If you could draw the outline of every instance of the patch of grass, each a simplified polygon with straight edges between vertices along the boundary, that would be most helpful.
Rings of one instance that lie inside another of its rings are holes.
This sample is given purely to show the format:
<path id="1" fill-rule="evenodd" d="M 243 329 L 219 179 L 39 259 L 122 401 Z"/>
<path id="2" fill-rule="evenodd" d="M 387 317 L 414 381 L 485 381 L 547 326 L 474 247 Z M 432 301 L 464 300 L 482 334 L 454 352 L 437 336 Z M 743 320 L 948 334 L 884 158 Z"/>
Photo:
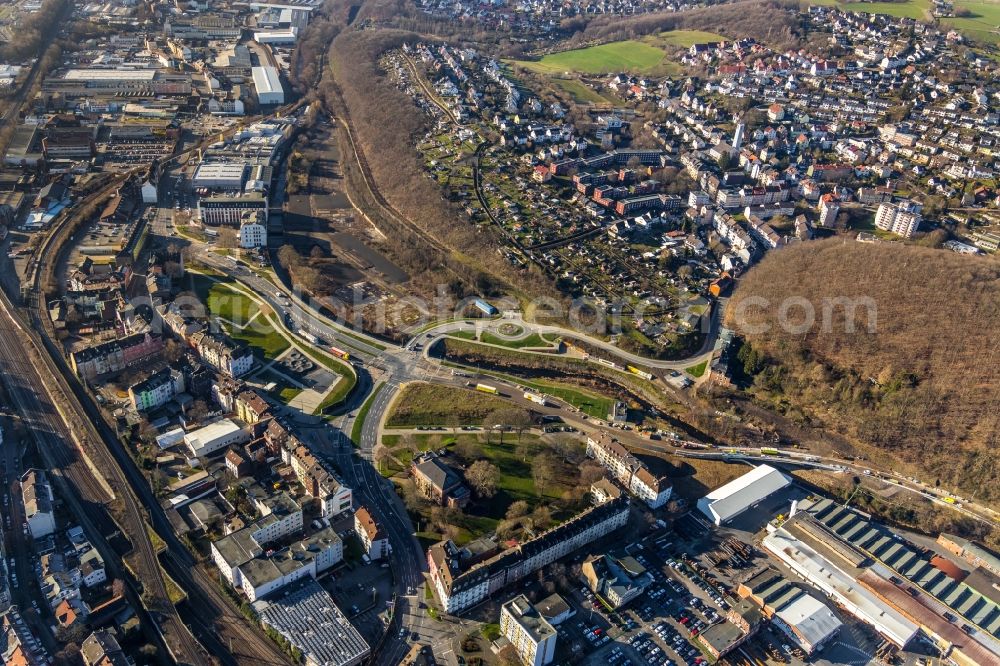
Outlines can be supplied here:
<path id="1" fill-rule="evenodd" d="M 222 283 L 215 283 L 209 290 L 206 304 L 210 313 L 238 325 L 245 325 L 249 320 L 252 313 L 256 311 L 252 299 L 247 296 L 237 292 Z"/>
<path id="2" fill-rule="evenodd" d="M 696 378 L 700 378 L 704 373 L 707 367 L 708 362 L 707 360 L 687 368 L 686 367 L 685 372 Z"/>
<path id="3" fill-rule="evenodd" d="M 279 391 L 278 396 L 284 403 L 288 404 L 304 390 L 297 387 L 284 387 Z"/>
<path id="4" fill-rule="evenodd" d="M 534 333 L 526 337 L 515 340 L 511 340 L 484 331 L 480 337 L 480 341 L 484 343 L 502 346 L 515 349 L 532 348 L 546 348 L 551 346 L 540 334 Z"/>
<path id="5" fill-rule="evenodd" d="M 613 102 L 591 87 L 576 79 L 559 77 L 552 76 L 550 80 L 552 84 L 568 94 L 578 103 L 608 104 Z"/>
<path id="6" fill-rule="evenodd" d="M 974 40 L 989 44 L 1000 45 L 1000 35 L 996 34 L 997 27 L 1000 23 L 1000 4 L 994 1 L 976 2 L 969 2 L 960 0 L 955 3 L 955 10 L 963 9 L 967 10 L 972 14 L 967 17 L 942 18 L 942 23 L 953 26 Z"/>
<path id="7" fill-rule="evenodd" d="M 183 225 L 178 225 L 175 227 L 181 237 L 184 237 L 201 242 L 207 242 L 207 237 L 204 233 L 189 226 Z"/>
<path id="8" fill-rule="evenodd" d="M 384 381 L 376 385 L 371 393 L 359 410 L 352 426 L 351 439 L 355 446 L 359 446 L 364 423 L 375 399 L 384 386 Z"/>
<path id="9" fill-rule="evenodd" d="M 488 413 L 497 409 L 509 407 L 511 403 L 495 395 L 456 387 L 418 383 L 413 383 L 405 386 L 394 403 L 393 409 L 386 422 L 387 427 L 403 428 L 408 427 L 445 424 L 449 417 L 455 417 L 462 424 L 479 424 Z"/>
<path id="10" fill-rule="evenodd" d="M 842 3 L 835 0 L 809 0 L 814 4 L 828 6 L 835 6 L 844 11 L 852 11 L 860 13 L 881 14 L 902 18 L 910 18 L 918 20 L 924 20 L 928 17 L 931 6 L 930 0 L 906 0 L 902 2 L 856 2 Z M 960 5 L 956 3 L 956 9 Z"/>
<path id="11" fill-rule="evenodd" d="M 477 334 L 473 331 L 469 331 L 461 330 L 459 331 L 455 331 L 448 333 L 448 336 L 466 340 L 477 340 Z"/>
<path id="12" fill-rule="evenodd" d="M 536 61 L 515 61 L 519 65 L 541 74 L 553 74 L 571 72 L 587 74 L 597 74 L 618 71 L 629 71 L 639 73 L 645 73 L 653 70 L 664 60 L 666 53 L 660 48 L 635 40 L 626 40 L 580 49 L 576 49 L 547 55 Z"/>
<path id="13" fill-rule="evenodd" d="M 237 329 L 223 324 L 227 334 L 235 340 L 242 341 L 267 360 L 274 360 L 286 351 L 292 345 L 278 331 L 278 326 L 271 317 L 258 317 L 253 324 L 241 329 Z"/>
<path id="14" fill-rule="evenodd" d="M 169 601 L 175 605 L 182 603 L 187 599 L 187 595 L 173 579 L 161 568 L 161 571 L 165 585 Z"/>

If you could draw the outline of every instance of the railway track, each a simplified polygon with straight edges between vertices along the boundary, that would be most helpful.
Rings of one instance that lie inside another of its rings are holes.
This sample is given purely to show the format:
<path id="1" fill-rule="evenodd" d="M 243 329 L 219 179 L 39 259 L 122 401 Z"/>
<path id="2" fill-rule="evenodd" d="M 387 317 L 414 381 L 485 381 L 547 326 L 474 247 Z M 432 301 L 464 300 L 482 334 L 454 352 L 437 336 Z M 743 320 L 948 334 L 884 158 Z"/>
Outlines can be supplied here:
<path id="1" fill-rule="evenodd" d="M 142 596 L 150 618 L 177 662 L 201 666 L 212 664 L 212 659 L 191 636 L 170 599 L 157 557 L 146 530 L 146 521 L 120 470 L 106 455 L 106 449 L 91 444 L 100 440 L 96 427 L 85 418 L 79 418 L 81 411 L 74 403 L 74 393 L 48 353 L 42 349 L 30 333 L 31 327 L 19 314 L 6 294 L 0 293 L 0 307 L 6 311 L 10 326 L 6 326 L 1 344 L 4 370 L 26 421 L 40 427 L 39 440 L 42 453 L 71 484 L 78 494 L 74 501 L 103 505 L 112 500 L 121 505 L 117 523 L 132 544 L 134 575 L 142 586 Z M 87 456 L 106 475 L 112 496 L 82 461 Z M 80 510 L 81 518 L 86 519 L 86 512 Z M 138 589 L 133 586 L 133 593 L 138 594 Z M 30 405 L 24 402 L 33 399 Z"/>

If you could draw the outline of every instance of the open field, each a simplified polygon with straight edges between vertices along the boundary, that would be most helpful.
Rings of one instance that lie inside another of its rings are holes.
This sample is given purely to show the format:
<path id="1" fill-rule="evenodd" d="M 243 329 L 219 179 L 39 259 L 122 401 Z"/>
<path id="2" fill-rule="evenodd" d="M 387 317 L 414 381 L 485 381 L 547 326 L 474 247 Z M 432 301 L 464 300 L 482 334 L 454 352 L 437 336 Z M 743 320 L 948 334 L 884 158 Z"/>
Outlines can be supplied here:
<path id="1" fill-rule="evenodd" d="M 564 78 L 553 76 L 548 80 L 555 86 L 572 96 L 577 103 L 608 104 L 613 102 L 609 99 L 592 88 L 575 79 Z"/>
<path id="2" fill-rule="evenodd" d="M 965 9 L 970 11 L 972 15 L 968 17 L 943 18 L 942 23 L 953 26 L 972 39 L 985 43 L 1000 45 L 1000 36 L 996 32 L 1000 23 L 1000 2 L 993 1 L 979 2 L 970 2 L 962 0 L 955 3 L 956 9 Z"/>
<path id="3" fill-rule="evenodd" d="M 547 55 L 536 61 L 517 61 L 518 65 L 542 74 L 553 74 L 571 72 L 591 74 L 620 71 L 632 71 L 638 73 L 644 73 L 653 69 L 663 61 L 665 53 L 662 49 L 636 40 L 625 40 L 586 48 L 560 52 Z"/>
<path id="4" fill-rule="evenodd" d="M 420 383 L 413 383 L 405 386 L 394 402 L 392 411 L 387 418 L 386 426 L 392 428 L 447 424 L 449 419 L 457 419 L 458 423 L 479 425 L 487 414 L 494 410 L 512 407 L 511 403 L 495 395 L 461 388 Z"/>
<path id="5" fill-rule="evenodd" d="M 625 71 L 638 74 L 664 74 L 669 75 L 679 73 L 680 69 L 678 64 L 667 59 L 667 52 L 679 48 L 688 48 L 693 44 L 719 41 L 726 38 L 715 33 L 696 30 L 678 30 L 664 32 L 637 40 L 627 40 L 549 54 L 536 61 L 515 61 L 516 64 L 541 74 L 598 74 Z M 598 101 L 591 94 L 577 88 L 570 89 L 565 79 L 556 83 L 572 94 L 577 93 L 592 97 L 583 101 Z"/>

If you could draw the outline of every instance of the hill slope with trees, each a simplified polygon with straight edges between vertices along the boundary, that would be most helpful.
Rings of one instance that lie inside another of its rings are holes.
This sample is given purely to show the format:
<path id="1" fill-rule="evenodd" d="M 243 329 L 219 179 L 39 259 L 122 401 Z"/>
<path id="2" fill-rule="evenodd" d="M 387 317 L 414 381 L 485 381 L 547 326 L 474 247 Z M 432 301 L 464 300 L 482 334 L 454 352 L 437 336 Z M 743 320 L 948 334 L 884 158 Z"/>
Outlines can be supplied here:
<path id="1" fill-rule="evenodd" d="M 835 430 L 858 444 L 871 460 L 886 454 L 946 487 L 954 487 L 985 500 L 1000 500 L 998 435 L 1000 415 L 1000 262 L 993 258 L 964 256 L 920 247 L 832 240 L 803 244 L 771 253 L 742 279 L 727 309 L 727 322 L 746 340 L 738 358 L 754 381 L 749 390 L 757 400 L 794 419 Z M 780 326 L 782 303 L 788 303 L 785 320 L 794 326 L 803 323 L 806 310 L 812 308 L 816 321 L 809 327 Z M 857 305 L 853 312 L 842 304 L 845 297 Z"/>

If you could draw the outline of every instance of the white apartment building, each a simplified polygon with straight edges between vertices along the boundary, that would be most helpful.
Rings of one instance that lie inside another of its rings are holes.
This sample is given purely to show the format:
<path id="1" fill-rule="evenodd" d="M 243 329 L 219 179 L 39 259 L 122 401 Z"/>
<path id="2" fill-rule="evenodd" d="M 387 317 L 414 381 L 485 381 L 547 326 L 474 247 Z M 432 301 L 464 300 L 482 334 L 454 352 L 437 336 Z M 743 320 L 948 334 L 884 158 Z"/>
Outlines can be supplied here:
<path id="1" fill-rule="evenodd" d="M 268 210 L 268 200 L 265 194 L 258 192 L 251 192 L 236 196 L 213 196 L 199 199 L 197 207 L 198 217 L 204 225 L 239 227 L 248 216 L 260 215 L 266 223 Z"/>
<path id="2" fill-rule="evenodd" d="M 254 214 L 245 217 L 241 222 L 238 234 L 239 238 L 239 246 L 244 249 L 250 249 L 266 247 L 267 243 L 267 226 L 266 219 L 255 210 Z"/>
<path id="3" fill-rule="evenodd" d="M 354 529 L 362 543 L 366 553 L 371 560 L 380 560 L 388 555 L 388 539 L 385 533 L 381 530 L 368 510 L 364 507 L 360 507 L 355 513 L 354 520 Z"/>
<path id="4" fill-rule="evenodd" d="M 520 595 L 502 605 L 500 619 L 500 631 L 516 651 L 522 663 L 526 666 L 544 666 L 554 660 L 557 636 L 556 630 L 535 608 L 524 595 Z"/>
<path id="5" fill-rule="evenodd" d="M 904 201 L 896 204 L 888 203 L 881 203 L 875 215 L 875 224 L 877 228 L 909 239 L 918 229 L 921 221 L 920 206 L 914 202 Z"/>
<path id="6" fill-rule="evenodd" d="M 623 446 L 604 432 L 587 437 L 587 455 L 593 458 L 603 466 L 634 495 L 644 501 L 652 508 L 661 507 L 671 498 L 672 484 L 668 479 L 655 477 L 643 463 L 636 458 Z"/>
<path id="7" fill-rule="evenodd" d="M 623 496 L 605 502 L 586 511 L 529 541 L 522 543 L 466 570 L 456 554 L 446 547 L 446 541 L 435 544 L 428 549 L 429 573 L 439 600 L 446 613 L 457 613 L 476 605 L 506 586 L 524 578 L 532 573 L 625 525 L 629 514 L 629 504 L 627 498 Z"/>

